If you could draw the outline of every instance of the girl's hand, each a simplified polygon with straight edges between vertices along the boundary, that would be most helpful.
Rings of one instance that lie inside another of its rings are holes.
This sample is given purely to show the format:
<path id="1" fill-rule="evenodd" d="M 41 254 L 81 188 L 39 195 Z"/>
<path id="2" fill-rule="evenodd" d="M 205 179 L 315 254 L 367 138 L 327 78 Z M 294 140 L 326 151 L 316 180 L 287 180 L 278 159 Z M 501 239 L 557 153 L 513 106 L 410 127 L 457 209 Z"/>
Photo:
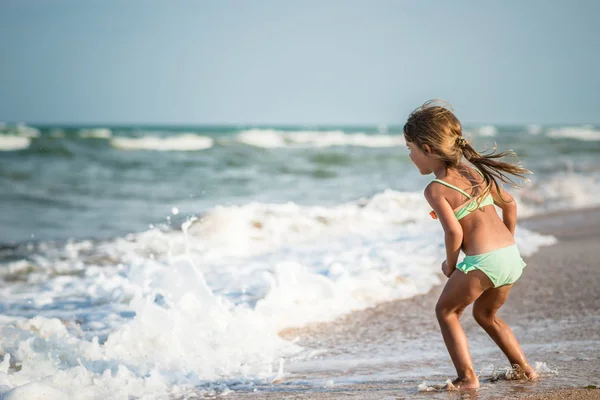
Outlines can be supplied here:
<path id="1" fill-rule="evenodd" d="M 443 272 L 445 276 L 449 278 L 455 270 L 457 268 L 454 266 L 450 267 L 447 263 L 447 260 L 445 260 L 442 264 L 442 272 Z"/>

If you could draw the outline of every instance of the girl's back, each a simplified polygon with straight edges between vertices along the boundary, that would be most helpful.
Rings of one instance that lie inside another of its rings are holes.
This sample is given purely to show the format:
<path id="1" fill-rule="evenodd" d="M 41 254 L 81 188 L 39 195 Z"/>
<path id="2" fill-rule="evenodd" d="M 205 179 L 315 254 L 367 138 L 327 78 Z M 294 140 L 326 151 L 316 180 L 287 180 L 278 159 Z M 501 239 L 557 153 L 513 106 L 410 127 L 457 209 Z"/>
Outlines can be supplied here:
<path id="1" fill-rule="evenodd" d="M 495 207 L 488 205 L 477 209 L 467 215 L 459 221 L 463 231 L 463 240 L 461 248 L 466 255 L 471 255 L 484 253 L 511 245 L 515 243 L 513 236 L 496 212 Z M 484 187 L 485 183 L 481 175 L 475 171 L 473 167 L 461 163 L 458 169 L 449 169 L 442 180 L 464 191 L 474 197 L 480 190 L 475 189 Z M 429 184 L 436 187 L 432 190 L 437 190 L 448 202 L 454 211 L 470 201 L 465 195 L 456 190 L 433 181 Z M 497 205 L 503 209 L 507 207 L 516 207 L 516 203 L 511 198 L 509 202 L 495 200 L 499 198 L 497 191 L 493 189 L 491 193 Z M 504 191 L 502 197 L 507 201 L 510 196 Z"/>

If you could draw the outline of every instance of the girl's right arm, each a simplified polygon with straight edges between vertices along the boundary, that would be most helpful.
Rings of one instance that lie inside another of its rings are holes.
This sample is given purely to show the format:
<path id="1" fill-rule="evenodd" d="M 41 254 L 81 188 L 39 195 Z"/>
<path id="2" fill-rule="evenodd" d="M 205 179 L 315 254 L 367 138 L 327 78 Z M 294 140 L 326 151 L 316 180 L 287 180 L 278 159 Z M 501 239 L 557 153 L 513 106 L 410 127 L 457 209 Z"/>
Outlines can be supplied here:
<path id="1" fill-rule="evenodd" d="M 455 269 L 463 240 L 463 230 L 454 213 L 452 208 L 448 202 L 443 196 L 440 191 L 440 185 L 435 185 L 429 184 L 425 190 L 424 194 L 426 199 L 435 212 L 444 230 L 445 236 L 446 260 L 443 265 L 443 272 L 448 278 Z"/>
<path id="2" fill-rule="evenodd" d="M 502 218 L 503 222 L 510 232 L 514 235 L 516 225 L 517 217 L 517 207 L 516 200 L 509 194 L 500 187 L 500 194 L 494 185 L 492 185 L 491 193 L 494 200 L 494 204 L 502 209 Z"/>

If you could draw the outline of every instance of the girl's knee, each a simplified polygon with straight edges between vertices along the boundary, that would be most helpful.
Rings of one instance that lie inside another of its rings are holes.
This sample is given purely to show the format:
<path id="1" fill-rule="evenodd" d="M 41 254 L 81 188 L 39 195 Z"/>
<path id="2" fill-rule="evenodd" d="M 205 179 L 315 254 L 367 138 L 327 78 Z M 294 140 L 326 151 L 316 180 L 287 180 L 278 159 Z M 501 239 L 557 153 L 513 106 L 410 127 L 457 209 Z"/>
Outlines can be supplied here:
<path id="1" fill-rule="evenodd" d="M 492 325 L 494 322 L 495 317 L 495 313 L 490 313 L 489 311 L 475 307 L 473 307 L 473 316 L 476 321 L 479 325 L 483 327 Z"/>
<path id="2" fill-rule="evenodd" d="M 440 299 L 437 303 L 435 309 L 436 316 L 439 322 L 448 319 L 446 318 L 460 317 L 465 307 L 459 308 L 450 304 L 448 304 Z"/>

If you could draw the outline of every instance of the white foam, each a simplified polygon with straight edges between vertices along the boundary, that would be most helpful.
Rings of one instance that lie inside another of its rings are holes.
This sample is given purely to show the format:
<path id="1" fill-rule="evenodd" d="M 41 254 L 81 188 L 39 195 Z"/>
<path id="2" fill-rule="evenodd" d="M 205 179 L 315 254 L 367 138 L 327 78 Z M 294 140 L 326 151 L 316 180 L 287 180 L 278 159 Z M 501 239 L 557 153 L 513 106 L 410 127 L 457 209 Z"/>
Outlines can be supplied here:
<path id="1" fill-rule="evenodd" d="M 581 127 L 566 127 L 551 129 L 547 130 L 547 136 L 554 138 L 565 138 L 578 140 L 585 141 L 600 141 L 600 131 L 595 129 L 591 126 L 583 126 Z"/>
<path id="2" fill-rule="evenodd" d="M 160 293 L 166 306 L 157 304 L 153 301 L 154 296 L 137 296 L 130 304 L 137 317 L 110 334 L 104 348 L 108 357 L 122 360 L 124 354 L 131 363 L 146 374 L 159 364 L 165 371 L 194 371 L 200 378 L 212 380 L 225 376 L 238 376 L 246 373 L 261 376 L 271 374 L 271 363 L 286 352 L 295 352 L 295 346 L 283 341 L 264 319 L 258 318 L 248 307 L 234 307 L 222 297 L 214 295 L 208 286 L 200 269 L 189 260 L 181 258 L 171 263 L 168 269 L 158 265 L 136 269 L 131 276 L 133 282 L 151 293 Z M 148 348 L 149 343 L 153 343 L 152 349 Z"/>
<path id="3" fill-rule="evenodd" d="M 52 386 L 36 382 L 31 382 L 4 393 L 1 398 L 3 400 L 25 400 L 32 399 L 39 400 L 62 400 L 68 397 L 67 393 L 56 389 Z"/>
<path id="4" fill-rule="evenodd" d="M 444 390 L 455 390 L 455 387 L 450 379 L 448 379 L 442 384 L 438 384 L 428 385 L 426 381 L 424 381 L 416 387 L 419 392 L 430 392 Z"/>
<path id="5" fill-rule="evenodd" d="M 349 253 L 336 259 L 331 253 L 320 253 L 333 260 L 325 265 L 326 276 L 300 263 L 292 262 L 278 264 L 272 278 L 270 289 L 267 295 L 256 304 L 256 312 L 272 323 L 279 329 L 302 326 L 308 323 L 329 321 L 354 310 L 361 310 L 385 301 L 410 297 L 427 292 L 431 287 L 440 283 L 435 258 L 430 255 L 420 254 L 409 257 L 404 253 L 405 248 L 390 245 L 383 255 L 377 256 L 372 255 L 373 248 L 357 248 L 353 254 L 357 261 L 352 262 Z M 426 247 L 440 258 L 439 249 L 426 245 L 424 241 L 415 245 L 421 248 Z"/>
<path id="6" fill-rule="evenodd" d="M 235 376 L 273 379 L 273 361 L 297 352 L 297 347 L 279 338 L 275 330 L 246 307 L 234 307 L 221 297 L 213 295 L 203 279 L 202 272 L 189 260 L 177 259 L 167 267 L 147 262 L 130 268 L 128 285 L 139 292 L 129 303 L 127 308 L 137 314 L 134 319 L 114 327 L 104 344 L 100 345 L 97 338 L 85 339 L 77 326 L 67 325 L 58 319 L 38 317 L 2 323 L 2 351 L 14 356 L 22 366 L 19 371 L 8 371 L 6 357 L 0 376 L 0 385 L 15 389 L 10 395 L 26 394 L 33 395 L 45 389 L 55 390 L 57 396 L 63 392 L 72 398 L 85 399 L 131 397 L 166 398 L 180 390 L 189 391 L 206 381 Z M 158 293 L 165 300 L 159 305 L 154 300 Z M 39 386 L 29 387 L 30 382 L 38 382 Z"/>
<path id="7" fill-rule="evenodd" d="M 571 172 L 553 174 L 555 175 L 532 182 L 521 189 L 512 193 L 518 201 L 518 210 L 520 218 L 550 211 L 570 209 L 576 209 L 600 205 L 600 199 L 597 195 L 600 191 L 600 178 L 597 174 L 590 175 Z"/>
<path id="8" fill-rule="evenodd" d="M 9 135 L 0 135 L 0 151 L 12 151 L 24 149 L 28 148 L 32 140 L 28 137 Z"/>
<path id="9" fill-rule="evenodd" d="M 475 133 L 480 136 L 489 137 L 496 136 L 497 132 L 497 128 L 495 126 L 491 125 L 484 125 L 477 128 L 475 128 Z"/>
<path id="10" fill-rule="evenodd" d="M 32 127 L 28 126 L 24 123 L 20 123 L 15 126 L 15 131 L 17 135 L 29 138 L 35 138 L 40 136 L 40 132 L 39 129 Z"/>
<path id="11" fill-rule="evenodd" d="M 79 132 L 79 136 L 83 138 L 111 139 L 112 135 L 112 131 L 110 129 L 106 128 L 97 128 L 93 129 L 81 129 Z"/>
<path id="12" fill-rule="evenodd" d="M 120 137 L 111 139 L 111 145 L 117 149 L 128 150 L 143 150 L 166 151 L 194 151 L 207 149 L 212 147 L 214 142 L 212 138 L 198 135 L 192 133 L 166 137 L 148 136 L 137 138 L 132 138 Z"/>
<path id="13" fill-rule="evenodd" d="M 378 230 L 383 226 L 393 226 L 428 218 L 428 209 L 422 195 L 415 193 L 404 193 L 391 190 L 387 190 L 368 199 L 341 204 L 333 207 L 301 206 L 292 202 L 283 204 L 251 203 L 240 206 L 218 206 L 206 213 L 198 224 L 192 226 L 189 233 L 203 237 L 202 241 L 208 249 L 225 252 L 229 255 L 252 255 L 279 247 L 285 244 L 305 242 L 320 236 L 344 235 L 360 233 L 367 234 Z"/>
<path id="14" fill-rule="evenodd" d="M 387 134 L 389 130 L 389 128 L 387 124 L 383 123 L 377 125 L 377 129 L 378 133 L 383 134 Z"/>
<path id="15" fill-rule="evenodd" d="M 545 246 L 549 246 L 557 243 L 557 239 L 555 237 L 547 235 L 543 235 L 526 229 L 518 226 L 515 232 L 515 239 L 518 244 L 519 249 L 522 256 L 530 256 L 537 252 L 541 247 Z"/>
<path id="16" fill-rule="evenodd" d="M 490 377 L 493 382 L 500 379 L 509 380 L 515 380 L 522 379 L 522 374 L 514 368 L 510 367 L 497 367 L 492 365 L 487 368 L 491 369 Z M 545 362 L 535 362 L 533 368 L 540 376 L 547 375 L 554 375 L 558 374 L 558 371 L 549 367 Z"/>
<path id="17" fill-rule="evenodd" d="M 340 130 L 332 131 L 296 131 L 292 132 L 269 129 L 252 129 L 240 132 L 236 137 L 237 142 L 252 146 L 267 148 L 294 147 L 319 147 L 346 146 L 370 147 L 374 148 L 402 146 L 406 143 L 401 135 L 370 134 L 360 133 L 346 133 Z"/>
<path id="18" fill-rule="evenodd" d="M 534 369 L 538 374 L 547 375 L 554 375 L 558 374 L 558 370 L 554 368 L 549 367 L 546 362 L 541 362 L 537 361 L 534 365 Z"/>
<path id="19" fill-rule="evenodd" d="M 243 131 L 237 135 L 236 140 L 241 143 L 252 146 L 266 148 L 271 148 L 284 147 L 286 144 L 283 135 L 279 135 L 279 131 L 264 129 L 253 129 L 249 130 Z"/>
<path id="20" fill-rule="evenodd" d="M 276 380 L 284 376 L 283 361 L 303 349 L 278 337 L 280 329 L 326 320 L 388 300 L 415 296 L 440 283 L 439 265 L 444 256 L 443 237 L 439 223 L 428 216 L 428 207 L 421 194 L 387 190 L 370 198 L 327 207 L 259 203 L 213 208 L 197 220 L 184 224 L 182 232 L 156 229 L 106 242 L 70 242 L 63 246 L 41 243 L 35 256 L 14 263 L 9 269 L 13 273 L 28 273 L 25 280 L 0 288 L 0 295 L 11 310 L 22 310 L 28 317 L 0 316 L 1 349 L 22 365 L 19 371 L 9 370 L 7 358 L 0 366 L 0 386 L 35 392 L 46 387 L 79 399 L 130 397 L 180 397 L 192 390 L 202 395 L 206 382 L 252 379 Z M 541 236 L 525 230 L 518 230 L 520 248 L 525 252 L 544 244 Z M 72 320 L 71 302 L 88 307 L 81 327 Z M 228 384 L 205 388 L 207 394 L 228 393 Z M 134 318 L 123 316 L 124 312 L 134 313 Z M 40 386 L 23 387 L 36 381 Z"/>
<path id="21" fill-rule="evenodd" d="M 543 131 L 543 127 L 541 125 L 535 124 L 528 124 L 530 125 L 526 125 L 526 129 L 529 134 L 536 135 L 540 134 Z"/>

